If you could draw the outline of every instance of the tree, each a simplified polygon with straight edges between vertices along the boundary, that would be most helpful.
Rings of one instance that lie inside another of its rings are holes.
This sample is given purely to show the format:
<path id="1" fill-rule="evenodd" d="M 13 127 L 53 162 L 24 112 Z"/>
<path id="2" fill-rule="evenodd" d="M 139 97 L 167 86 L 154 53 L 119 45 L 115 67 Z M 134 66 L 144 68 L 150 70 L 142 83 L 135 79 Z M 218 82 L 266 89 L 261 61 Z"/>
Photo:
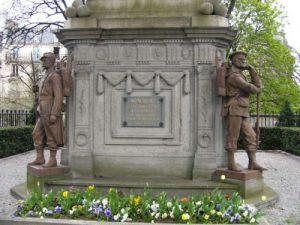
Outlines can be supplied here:
<path id="1" fill-rule="evenodd" d="M 266 1 L 258 0 L 238 0 L 240 1 L 227 0 L 227 4 L 235 7 L 228 15 L 231 26 L 237 31 L 237 35 L 228 51 L 243 50 L 249 53 L 248 58 L 249 63 L 255 66 L 261 75 L 264 85 L 264 90 L 260 97 L 262 110 L 272 112 L 272 111 L 279 112 L 281 104 L 285 100 L 291 102 L 292 108 L 299 110 L 300 100 L 300 86 L 296 83 L 294 74 L 296 67 L 295 58 L 292 53 L 284 38 L 283 27 L 283 22 L 285 18 L 281 8 L 276 2 L 276 0 L 270 0 Z M 252 111 L 254 111 L 255 105 L 255 100 L 253 97 L 252 104 Z"/>
<path id="2" fill-rule="evenodd" d="M 49 30 L 56 30 L 63 27 L 63 23 L 67 18 L 65 14 L 65 8 L 66 10 L 68 0 L 13 0 L 12 4 L 9 10 L 0 14 L 0 16 L 6 19 L 6 26 L 7 30 L 4 38 L 8 44 L 17 41 L 24 44 L 38 36 Z M 20 23 L 16 23 L 17 20 Z"/>
<path id="3" fill-rule="evenodd" d="M 280 114 L 277 126 L 291 127 L 295 126 L 295 122 L 296 122 L 295 118 L 290 106 L 290 102 L 289 101 L 285 101 L 283 106 L 280 112 Z"/>

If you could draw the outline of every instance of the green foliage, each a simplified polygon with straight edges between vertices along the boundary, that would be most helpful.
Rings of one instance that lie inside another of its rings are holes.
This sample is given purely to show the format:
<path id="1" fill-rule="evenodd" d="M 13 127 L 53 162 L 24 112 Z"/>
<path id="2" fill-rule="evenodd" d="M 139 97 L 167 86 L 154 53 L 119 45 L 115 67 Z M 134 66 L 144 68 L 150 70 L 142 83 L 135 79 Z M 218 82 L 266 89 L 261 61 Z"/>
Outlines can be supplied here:
<path id="1" fill-rule="evenodd" d="M 284 38 L 284 34 L 282 30 L 285 19 L 282 11 L 282 7 L 278 5 L 276 0 L 263 1 L 259 0 L 240 0 L 236 2 L 235 9 L 231 15 L 230 22 L 233 29 L 237 30 L 237 36 L 231 47 L 230 51 L 243 50 L 249 53 L 247 60 L 251 64 L 257 69 L 263 80 L 264 88 L 261 98 L 261 106 L 263 111 L 270 112 L 274 111 L 278 113 L 284 100 L 290 100 L 292 109 L 299 110 L 300 100 L 300 87 L 293 78 L 295 70 L 295 59 L 290 49 L 286 44 Z M 252 111 L 255 111 L 255 101 L 253 98 L 252 105 Z"/>
<path id="2" fill-rule="evenodd" d="M 300 155 L 300 128 L 278 127 L 262 127 L 260 128 L 261 142 L 260 147 L 264 150 L 282 150 L 296 155 Z"/>
<path id="3" fill-rule="evenodd" d="M 300 127 L 260 127 L 260 149 L 265 150 L 280 150 L 285 151 L 291 153 L 295 155 L 300 155 Z M 242 138 L 240 138 L 238 142 L 238 148 L 243 149 L 244 147 Z"/>
<path id="4" fill-rule="evenodd" d="M 280 114 L 278 122 L 278 126 L 288 127 L 292 127 L 295 126 L 295 120 L 293 111 L 291 110 L 290 103 L 289 101 L 285 101 L 283 106 L 280 112 Z"/>
<path id="5" fill-rule="evenodd" d="M 32 135 L 33 127 L 31 126 L 21 126 L 23 127 L 18 127 L 0 128 L 0 158 L 6 157 L 24 152 L 31 150 L 34 148 L 33 144 Z"/>
<path id="6" fill-rule="evenodd" d="M 297 116 L 296 126 L 299 127 L 300 127 L 300 112 L 298 112 L 298 118 Z"/>
<path id="7" fill-rule="evenodd" d="M 263 215 L 253 207 L 244 203 L 243 199 L 237 193 L 233 193 L 231 196 L 223 194 L 217 189 L 206 195 L 199 195 L 188 198 L 186 197 L 179 199 L 174 197 L 170 200 L 164 192 L 158 194 L 154 196 L 149 189 L 145 189 L 143 194 L 139 194 L 132 192 L 125 194 L 111 187 L 107 194 L 103 195 L 95 189 L 94 184 L 85 189 L 78 189 L 71 188 L 67 190 L 54 191 L 44 194 L 38 191 L 35 191 L 23 201 L 19 201 L 17 207 L 16 216 L 31 217 L 64 218 L 78 219 L 76 218 L 104 221 L 127 222 L 162 222 L 183 223 L 187 224 L 191 223 L 220 224 L 231 224 L 236 223 L 243 224 L 256 223 L 257 219 Z"/>
<path id="8" fill-rule="evenodd" d="M 29 112 L 28 123 L 28 124 L 33 125 L 35 125 L 36 121 L 36 108 L 34 107 L 32 107 Z"/>

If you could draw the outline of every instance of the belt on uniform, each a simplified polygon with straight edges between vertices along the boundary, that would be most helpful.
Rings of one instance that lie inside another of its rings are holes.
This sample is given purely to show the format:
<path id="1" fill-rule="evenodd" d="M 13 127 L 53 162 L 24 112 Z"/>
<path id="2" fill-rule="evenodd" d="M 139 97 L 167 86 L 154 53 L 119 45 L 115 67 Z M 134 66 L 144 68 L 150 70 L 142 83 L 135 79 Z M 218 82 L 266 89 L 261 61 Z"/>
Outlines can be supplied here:
<path id="1" fill-rule="evenodd" d="M 52 99 L 52 96 L 41 96 L 40 95 L 39 100 L 47 100 Z"/>

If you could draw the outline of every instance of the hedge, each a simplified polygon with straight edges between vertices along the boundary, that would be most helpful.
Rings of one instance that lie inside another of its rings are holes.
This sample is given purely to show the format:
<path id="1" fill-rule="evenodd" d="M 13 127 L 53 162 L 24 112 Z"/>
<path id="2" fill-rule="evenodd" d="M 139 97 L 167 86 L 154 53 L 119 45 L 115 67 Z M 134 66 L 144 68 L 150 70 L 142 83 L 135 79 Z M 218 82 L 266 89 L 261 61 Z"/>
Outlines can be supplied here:
<path id="1" fill-rule="evenodd" d="M 296 155 L 300 155 L 300 127 L 260 127 L 260 138 L 261 142 L 260 145 L 260 149 L 265 150 L 282 150 Z M 34 149 L 32 135 L 33 126 L 21 126 L 23 127 L 18 127 L 0 128 L 0 158 L 6 157 L 17 154 L 25 152 Z M 239 147 L 242 147 L 240 140 Z"/>
<path id="2" fill-rule="evenodd" d="M 34 149 L 32 137 L 33 126 L 23 126 L 19 127 L 10 127 L 0 128 L 0 158 L 6 157 L 17 154 L 21 153 Z"/>
<path id="3" fill-rule="evenodd" d="M 260 149 L 265 150 L 280 150 L 288 152 L 296 155 L 300 155 L 300 127 L 260 127 Z M 242 142 L 243 141 L 239 140 L 239 148 L 243 148 Z"/>

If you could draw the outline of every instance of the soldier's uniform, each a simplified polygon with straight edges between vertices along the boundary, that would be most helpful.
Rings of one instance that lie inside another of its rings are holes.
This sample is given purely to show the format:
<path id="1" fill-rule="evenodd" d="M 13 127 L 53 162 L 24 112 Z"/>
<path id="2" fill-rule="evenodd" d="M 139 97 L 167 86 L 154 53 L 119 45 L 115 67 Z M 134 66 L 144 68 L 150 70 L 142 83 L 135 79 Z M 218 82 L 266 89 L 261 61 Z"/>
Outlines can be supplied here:
<path id="1" fill-rule="evenodd" d="M 47 144 L 50 150 L 50 158 L 49 162 L 44 167 L 52 167 L 57 165 L 56 158 L 56 154 L 58 147 L 63 145 L 63 126 L 61 113 L 62 109 L 63 97 L 63 90 L 61 76 L 56 72 L 54 68 L 55 56 L 53 53 L 45 53 L 41 60 L 43 60 L 47 57 L 51 59 L 51 63 L 50 68 L 46 73 L 42 79 L 39 84 L 39 94 L 38 105 L 37 109 L 39 116 L 32 134 L 35 147 L 37 154 L 37 158 L 32 162 L 28 165 L 39 165 L 45 163 L 44 154 L 44 149 Z M 55 115 L 56 119 L 55 122 L 51 122 L 50 117 Z"/>
<path id="2" fill-rule="evenodd" d="M 246 53 L 242 52 L 236 52 L 230 55 L 230 57 L 233 65 L 229 68 L 227 75 L 225 82 L 225 89 L 226 93 L 223 102 L 222 115 L 226 118 L 227 132 L 226 149 L 228 153 L 228 170 L 239 171 L 240 170 L 235 163 L 234 156 L 234 152 L 236 151 L 238 139 L 240 134 L 243 135 L 249 160 L 248 169 L 260 170 L 264 170 L 266 169 L 257 164 L 255 155 L 257 150 L 256 138 L 256 134 L 249 121 L 248 122 L 249 112 L 249 104 L 250 106 L 249 98 L 251 93 L 259 93 L 261 90 L 262 84 L 260 79 L 253 67 L 245 64 Z M 248 82 L 242 72 L 246 67 L 249 71 L 251 78 L 251 82 Z"/>
<path id="3" fill-rule="evenodd" d="M 226 149 L 229 151 L 235 151 L 237 148 L 237 143 L 240 133 L 243 134 L 246 144 L 246 149 L 249 151 L 256 151 L 256 134 L 253 129 L 248 119 L 249 115 L 249 97 L 251 93 L 258 93 L 262 85 L 259 77 L 255 71 L 251 71 L 251 84 L 247 81 L 241 70 L 233 66 L 232 66 L 229 72 L 226 83 L 226 96 L 223 103 L 223 109 L 222 114 L 226 119 L 227 126 L 228 130 L 227 137 Z"/>
<path id="4" fill-rule="evenodd" d="M 63 98 L 62 89 L 62 84 L 60 75 L 54 71 L 47 76 L 43 79 L 41 81 L 39 88 L 38 112 L 40 116 L 37 121 L 36 125 L 33 132 L 33 138 L 36 149 L 43 149 L 47 143 L 50 150 L 57 150 L 57 147 L 63 145 L 63 127 L 61 114 Z M 51 125 L 49 121 L 50 115 L 54 115 L 57 117 L 57 121 Z"/>

